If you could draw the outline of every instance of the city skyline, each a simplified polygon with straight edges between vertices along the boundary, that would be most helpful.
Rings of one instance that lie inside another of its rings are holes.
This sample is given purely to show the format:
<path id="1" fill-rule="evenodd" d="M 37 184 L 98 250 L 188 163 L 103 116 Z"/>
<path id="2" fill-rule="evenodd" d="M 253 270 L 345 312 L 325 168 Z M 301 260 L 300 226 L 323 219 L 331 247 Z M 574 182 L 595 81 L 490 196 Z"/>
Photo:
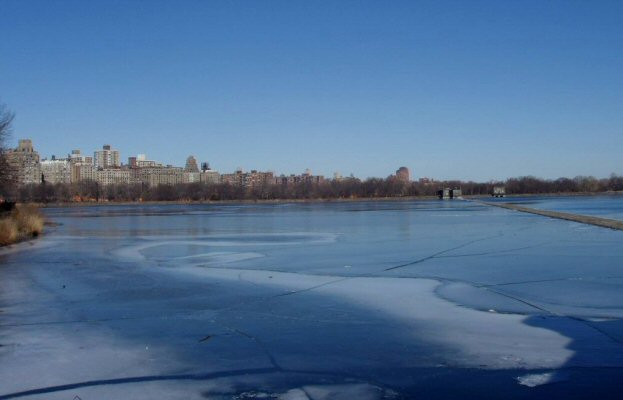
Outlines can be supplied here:
<path id="1" fill-rule="evenodd" d="M 277 175 L 272 171 L 244 170 L 239 168 L 230 173 L 222 173 L 211 168 L 208 162 L 201 162 L 201 170 L 195 157 L 191 155 L 186 158 L 185 166 L 165 165 L 155 160 L 149 160 L 145 154 L 129 155 L 127 164 L 121 161 L 121 152 L 108 144 L 104 144 L 101 149 L 94 151 L 92 157 L 84 153 L 79 149 L 74 149 L 65 157 L 57 157 L 53 154 L 50 159 L 41 156 L 31 139 L 19 139 L 17 147 L 6 150 L 3 154 L 6 158 L 11 180 L 16 187 L 45 184 L 82 184 L 87 187 L 93 184 L 100 185 L 104 187 L 112 185 L 137 185 L 141 187 L 176 186 L 184 184 L 198 184 L 202 185 L 223 184 L 246 190 L 262 187 L 277 186 L 287 186 L 300 183 L 321 184 L 325 182 L 324 176 L 313 175 L 308 168 L 301 174 Z M 402 166 L 396 176 L 404 182 L 409 182 L 409 170 Z M 341 174 L 335 172 L 334 181 L 342 180 Z"/>
<path id="2" fill-rule="evenodd" d="M 220 179 L 224 176 L 232 176 L 238 174 L 271 174 L 270 181 L 274 179 L 276 184 L 281 184 L 281 178 L 308 177 L 314 177 L 324 181 L 333 179 L 354 178 L 361 180 L 395 178 L 408 182 L 428 183 L 450 181 L 459 181 L 465 183 L 500 183 L 509 179 L 524 178 L 534 178 L 551 181 L 561 179 L 579 178 L 602 179 L 622 176 L 614 172 L 606 176 L 598 176 L 582 174 L 573 177 L 567 176 L 561 176 L 554 179 L 543 178 L 532 175 L 518 176 L 511 176 L 501 179 L 493 179 L 485 181 L 478 181 L 462 179 L 441 179 L 434 176 L 422 174 L 418 175 L 413 174 L 410 167 L 402 166 L 386 176 L 362 177 L 352 173 L 344 174 L 340 171 L 333 171 L 330 175 L 318 174 L 313 174 L 309 167 L 302 171 L 278 171 L 272 168 L 260 169 L 251 167 L 245 168 L 240 165 L 232 170 L 226 171 L 217 168 L 208 160 L 195 157 L 195 154 L 188 154 L 183 162 L 164 163 L 150 157 L 145 152 L 122 157 L 122 151 L 108 144 L 103 144 L 92 152 L 82 152 L 82 149 L 73 149 L 64 156 L 53 154 L 49 157 L 39 150 L 30 138 L 20 138 L 16 147 L 8 146 L 9 153 L 20 153 L 23 145 L 36 154 L 41 165 L 45 162 L 66 161 L 68 165 L 76 162 L 93 166 L 93 172 L 98 170 L 133 169 L 143 169 L 147 168 L 180 170 L 179 172 L 203 173 L 207 171 L 215 174 Z M 164 184 L 190 183 L 195 182 L 195 177 L 189 181 L 180 177 L 179 181 L 169 182 L 165 180 Z M 115 162 L 103 163 L 99 159 L 104 155 Z M 207 183 L 217 183 L 214 178 L 210 178 Z M 295 182 L 283 180 L 283 184 Z M 86 179 L 98 179 L 90 176 Z"/>
<path id="3" fill-rule="evenodd" d="M 167 167 L 182 168 L 186 170 L 194 172 L 192 162 L 197 169 L 197 172 L 207 170 L 219 172 L 226 172 L 216 169 L 209 160 L 195 157 L 195 154 L 188 154 L 183 162 L 178 161 L 173 163 L 168 164 L 152 158 L 146 152 L 129 155 L 124 158 L 121 150 L 109 144 L 101 145 L 99 149 L 83 152 L 83 149 L 74 148 L 62 154 L 54 154 L 48 155 L 40 150 L 30 138 L 20 138 L 14 141 L 17 142 L 17 146 L 9 146 L 9 152 L 18 151 L 23 141 L 29 144 L 31 150 L 38 154 L 40 162 L 47 161 L 74 161 L 77 157 L 82 162 L 86 162 L 98 169 L 132 168 L 151 167 Z M 116 162 L 106 162 L 98 161 L 98 157 L 104 157 L 102 153 L 110 153 L 108 152 L 116 153 L 116 155 L 107 155 L 108 158 L 114 158 Z M 265 171 L 275 173 L 275 176 L 284 176 L 297 175 L 294 172 L 280 171 L 278 175 L 276 170 L 270 168 Z M 240 166 L 230 172 L 243 171 L 241 172 L 256 171 L 259 169 L 251 167 L 247 168 Z M 311 168 L 305 168 L 302 174 L 311 174 Z M 342 175 L 341 171 L 335 171 L 332 175 L 337 174 Z M 407 167 L 399 167 L 403 170 Z"/>
<path id="4" fill-rule="evenodd" d="M 619 153 L 623 146 L 623 76 L 623 27 L 620 23 L 623 7 L 620 2 L 452 2 L 318 2 L 311 4 L 284 2 L 186 2 L 181 6 L 168 2 L 80 2 L 4 1 L 0 31 L 7 39 L 0 44 L 0 100 L 16 113 L 13 138 L 30 137 L 45 154 L 65 154 L 70 148 L 95 149 L 107 141 L 129 154 L 146 153 L 165 164 L 180 165 L 191 150 L 202 161 L 206 159 L 223 172 L 241 167 L 289 172 L 310 169 L 328 177 L 335 171 L 364 178 L 389 176 L 401 165 L 407 165 L 417 176 L 482 181 L 530 175 L 548 179 L 580 175 L 606 176 L 623 171 Z"/>

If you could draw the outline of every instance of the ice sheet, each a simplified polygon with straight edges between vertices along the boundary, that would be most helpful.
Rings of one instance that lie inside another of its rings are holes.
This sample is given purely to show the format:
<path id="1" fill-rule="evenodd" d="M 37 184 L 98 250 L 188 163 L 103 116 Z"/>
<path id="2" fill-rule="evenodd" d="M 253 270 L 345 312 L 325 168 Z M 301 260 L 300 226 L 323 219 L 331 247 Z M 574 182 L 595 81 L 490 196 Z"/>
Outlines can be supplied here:
<path id="1" fill-rule="evenodd" d="M 62 224 L 27 251 L 1 252 L 0 313 L 0 397 L 30 390 L 44 390 L 38 398 L 108 398 L 127 394 L 133 398 L 151 398 L 158 393 L 174 398 L 232 398 L 248 392 L 310 397 L 315 387 L 320 398 L 364 389 L 371 395 L 435 398 L 469 394 L 479 398 L 493 391 L 509 398 L 519 398 L 529 391 L 547 390 L 560 397 L 585 391 L 601 398 L 615 398 L 613 389 L 623 376 L 622 276 L 623 233 L 463 202 L 417 202 L 212 206 L 163 206 L 51 210 L 50 215 Z M 531 385 L 550 380 L 545 374 L 567 372 L 569 378 L 552 385 Z"/>

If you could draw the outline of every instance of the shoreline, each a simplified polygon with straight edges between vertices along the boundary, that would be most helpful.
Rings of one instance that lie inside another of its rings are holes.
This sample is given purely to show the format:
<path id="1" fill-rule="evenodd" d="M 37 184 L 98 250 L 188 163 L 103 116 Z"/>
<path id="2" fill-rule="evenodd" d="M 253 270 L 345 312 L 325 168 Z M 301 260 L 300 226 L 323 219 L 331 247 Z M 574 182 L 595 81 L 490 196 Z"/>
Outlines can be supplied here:
<path id="1" fill-rule="evenodd" d="M 514 194 L 508 194 L 501 198 L 509 198 L 532 197 L 581 197 L 600 196 L 604 196 L 608 195 L 613 196 L 623 196 L 623 191 L 607 191 L 603 192 L 569 192 L 547 193 Z M 465 196 L 465 198 L 496 198 L 490 195 L 468 195 L 470 196 Z"/>
<path id="2" fill-rule="evenodd" d="M 477 203 L 500 208 L 547 217 L 563 220 L 575 222 L 607 228 L 615 230 L 623 230 L 623 221 L 608 218 L 563 212 L 547 210 L 543 210 L 519 205 L 511 203 L 489 202 L 485 201 L 475 200 Z"/>
<path id="3" fill-rule="evenodd" d="M 192 201 L 140 201 L 130 202 L 126 201 L 122 202 L 109 201 L 89 202 L 44 203 L 32 203 L 42 208 L 87 207 L 92 206 L 115 205 L 123 206 L 136 205 L 211 205 L 262 204 L 315 203 L 340 203 L 373 201 L 378 202 L 396 202 L 426 200 L 436 200 L 438 196 L 407 196 L 403 197 L 390 197 L 368 198 L 344 198 L 322 199 L 273 199 L 243 200 Z"/>
<path id="4" fill-rule="evenodd" d="M 27 204 L 33 204 L 41 208 L 89 207 L 108 205 L 122 206 L 139 205 L 205 205 L 268 204 L 309 203 L 337 203 L 360 202 L 398 202 L 439 200 L 436 195 L 424 195 L 420 196 L 384 197 L 349 198 L 305 199 L 280 199 L 232 200 L 201 200 L 195 201 L 191 200 L 157 201 L 100 201 L 76 202 L 24 203 Z M 618 196 L 623 196 L 623 191 L 609 191 L 605 192 L 568 192 L 552 193 L 530 194 L 510 194 L 503 197 L 505 198 L 538 197 L 574 197 L 603 196 L 607 195 Z M 468 200 L 493 199 L 492 195 L 466 195 L 462 197 Z"/>
<path id="5" fill-rule="evenodd" d="M 38 206 L 31 204 L 20 204 L 10 211 L 0 215 L 0 247 L 13 245 L 18 243 L 35 239 L 41 235 L 46 225 L 45 217 L 41 214 Z"/>
<path id="6" fill-rule="evenodd" d="M 47 242 L 40 240 L 44 237 L 43 233 L 35 237 L 23 238 L 23 239 L 13 243 L 4 245 L 0 245 L 0 256 L 11 254 L 22 251 L 33 249 L 37 249 L 44 248 L 51 245 Z"/>

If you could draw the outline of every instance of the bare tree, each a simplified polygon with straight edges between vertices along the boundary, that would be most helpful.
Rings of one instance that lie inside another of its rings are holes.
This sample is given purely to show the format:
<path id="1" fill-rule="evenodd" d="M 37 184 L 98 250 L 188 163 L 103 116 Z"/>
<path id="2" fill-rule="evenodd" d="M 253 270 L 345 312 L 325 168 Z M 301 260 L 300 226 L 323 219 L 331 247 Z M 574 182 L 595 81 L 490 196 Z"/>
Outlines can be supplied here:
<path id="1" fill-rule="evenodd" d="M 6 159 L 7 145 L 6 144 L 11 133 L 12 123 L 15 115 L 3 104 L 0 104 L 0 195 L 4 192 L 7 184 L 11 178 L 11 174 L 10 167 Z"/>

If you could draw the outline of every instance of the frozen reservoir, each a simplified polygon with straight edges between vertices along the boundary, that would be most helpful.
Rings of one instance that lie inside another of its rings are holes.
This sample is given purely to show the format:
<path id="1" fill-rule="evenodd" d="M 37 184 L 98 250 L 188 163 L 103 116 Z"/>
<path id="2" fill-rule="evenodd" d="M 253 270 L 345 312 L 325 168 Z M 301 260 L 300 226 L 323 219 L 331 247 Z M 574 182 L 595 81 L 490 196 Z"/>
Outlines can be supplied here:
<path id="1" fill-rule="evenodd" d="M 58 224 L 38 240 L 0 251 L 0 398 L 65 399 L 121 398 L 142 399 L 271 399 L 548 398 L 620 398 L 623 361 L 623 232 L 456 200 L 452 201 L 354 202 L 221 205 L 117 205 L 45 209 L 47 216 Z M 586 208 L 587 198 L 538 200 L 543 207 Z M 620 216 L 621 197 L 598 198 L 601 216 Z"/>

